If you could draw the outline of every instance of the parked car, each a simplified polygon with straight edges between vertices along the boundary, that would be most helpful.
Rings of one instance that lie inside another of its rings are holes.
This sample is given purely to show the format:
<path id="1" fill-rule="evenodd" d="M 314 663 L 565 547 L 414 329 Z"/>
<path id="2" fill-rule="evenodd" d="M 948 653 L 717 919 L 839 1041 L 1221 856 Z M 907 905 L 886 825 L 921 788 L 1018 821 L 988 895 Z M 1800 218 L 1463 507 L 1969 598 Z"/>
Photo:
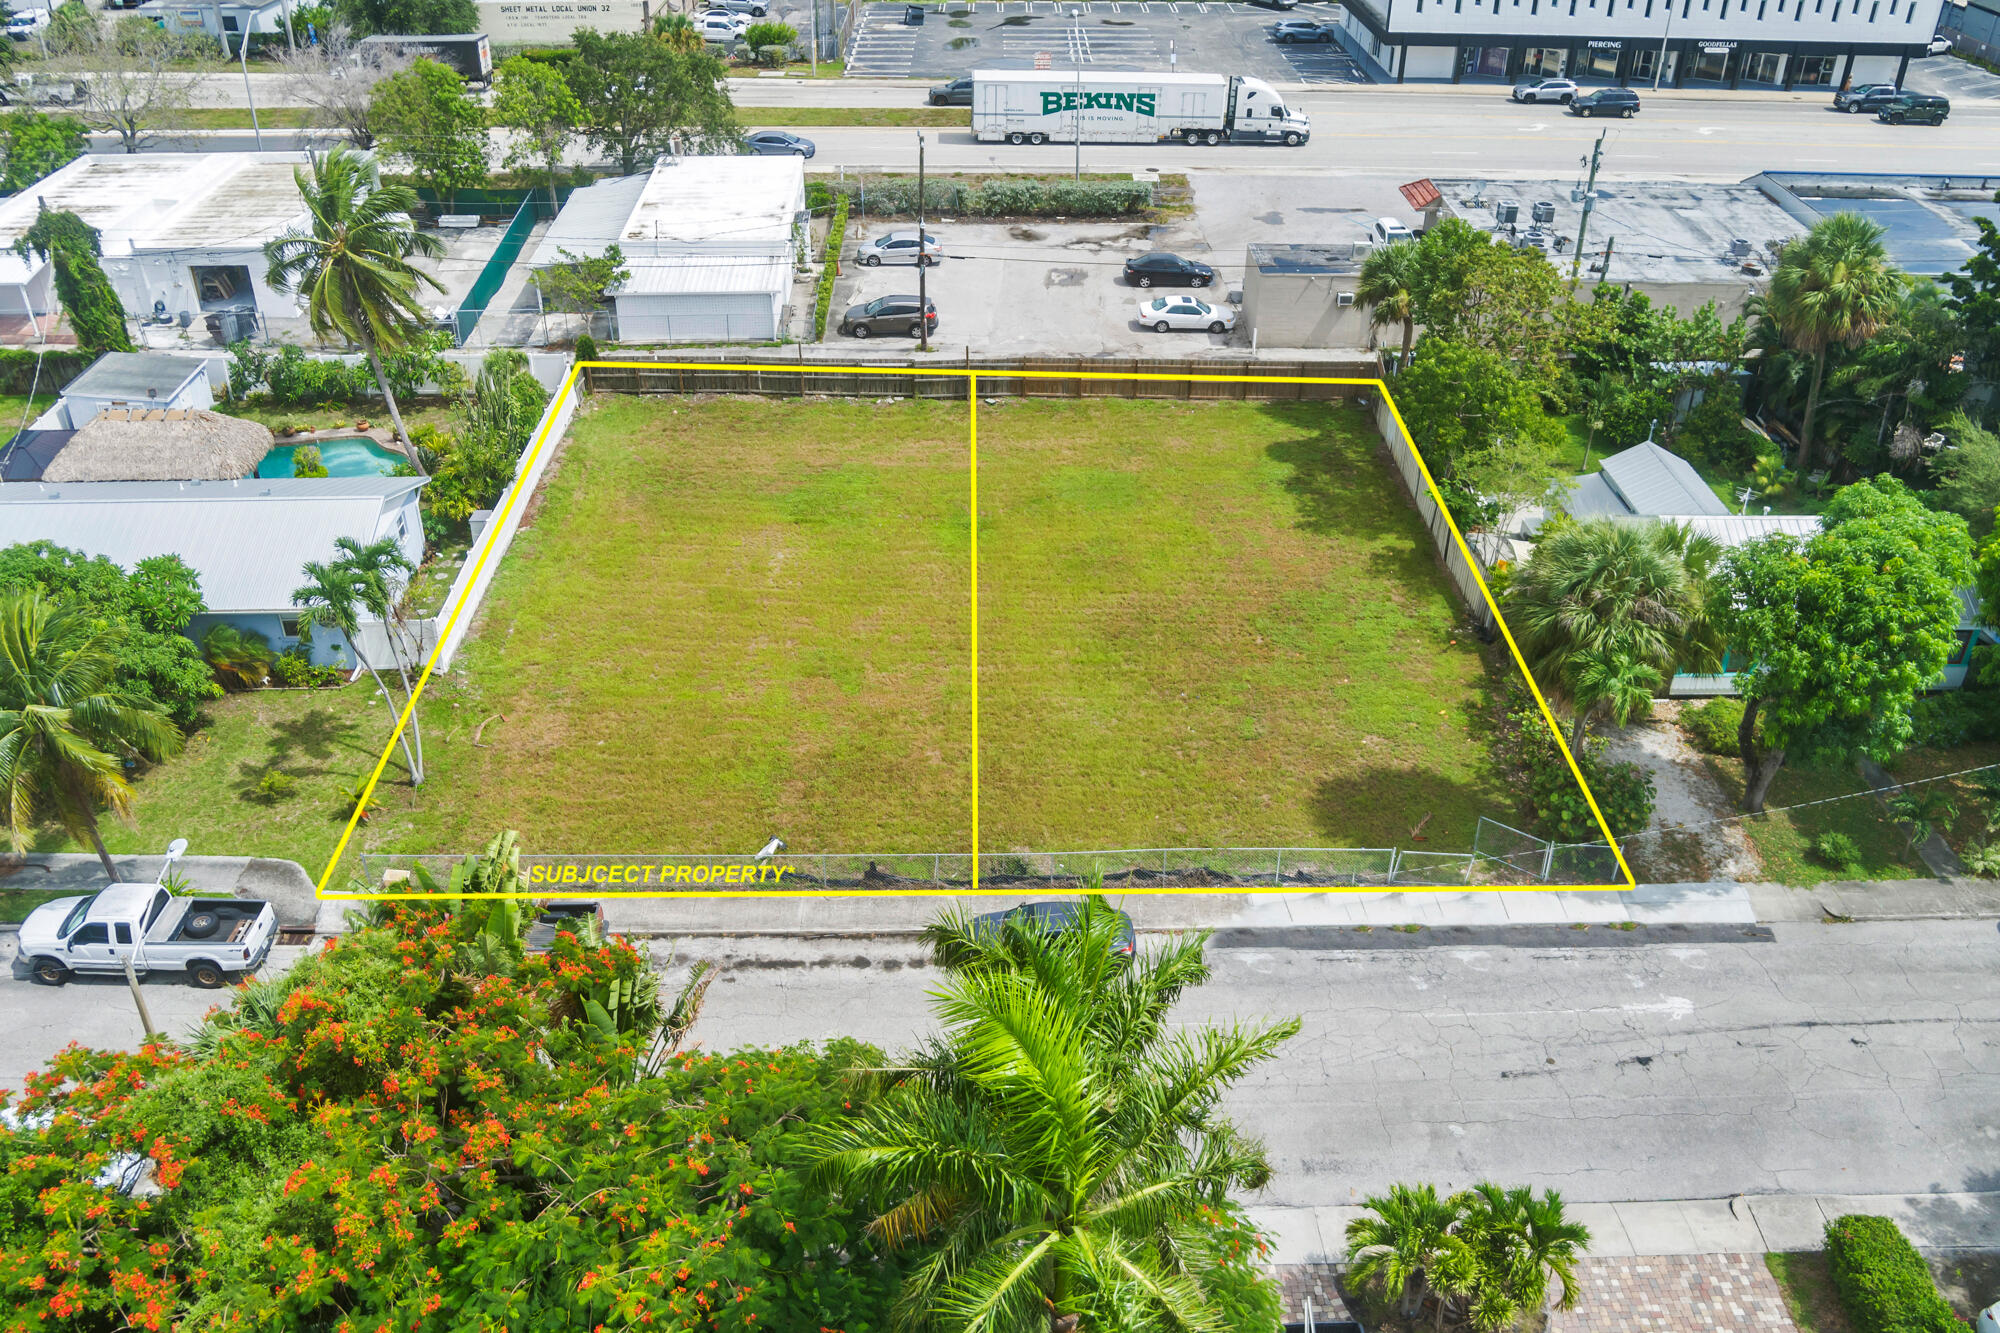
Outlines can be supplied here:
<path id="1" fill-rule="evenodd" d="M 1604 88 L 1576 97 L 1569 104 L 1569 113 L 1580 116 L 1618 116 L 1629 119 L 1640 111 L 1640 99 L 1637 92 L 1628 88 Z"/>
<path id="2" fill-rule="evenodd" d="M 711 9 L 747 15 L 754 18 L 764 18 L 768 12 L 766 0 L 707 0 Z"/>
<path id="3" fill-rule="evenodd" d="M 1906 94 L 1881 107 L 1877 114 L 1880 122 L 1892 124 L 1918 124 L 1941 125 L 1950 113 L 1949 99 L 1939 96 Z"/>
<path id="4" fill-rule="evenodd" d="M 850 307 L 841 320 L 840 333 L 858 338 L 867 338 L 877 333 L 902 334 L 916 338 L 923 332 L 918 321 L 918 310 L 922 307 L 929 330 L 934 332 L 937 326 L 936 302 L 922 302 L 916 294 L 881 296 L 872 301 Z"/>
<path id="5" fill-rule="evenodd" d="M 1207 287 L 1214 279 L 1214 271 L 1210 266 L 1164 252 L 1153 252 L 1128 259 L 1123 267 L 1127 282 L 1136 287 L 1171 286 Z"/>
<path id="6" fill-rule="evenodd" d="M 0 106 L 68 106 L 81 99 L 87 91 L 77 81 L 36 75 L 26 72 L 17 75 L 13 85 L 0 84 Z"/>
<path id="7" fill-rule="evenodd" d="M 1055 900 L 1024 903 L 1009 909 L 974 917 L 969 924 L 975 938 L 988 939 L 1000 936 L 1012 922 L 1032 930 L 1037 929 L 1044 935 L 1057 935 L 1073 927 L 1078 919 L 1081 905 L 1076 901 Z M 1136 936 L 1130 916 L 1121 910 L 1115 912 L 1123 927 L 1113 951 L 1127 959 L 1136 953 Z"/>
<path id="8" fill-rule="evenodd" d="M 906 5 L 902 21 L 905 26 L 922 26 L 925 20 L 925 6 L 916 4 Z"/>
<path id="9" fill-rule="evenodd" d="M 161 883 L 119 883 L 87 896 L 60 898 L 33 909 L 18 931 L 18 949 L 36 983 L 62 986 L 73 973 L 122 973 L 128 958 L 135 973 L 182 970 L 198 988 L 219 988 L 230 976 L 254 972 L 265 960 L 278 932 L 274 905 L 258 899 L 179 897 Z M 186 840 L 176 840 L 170 847 L 160 877 L 186 851 Z"/>
<path id="10" fill-rule="evenodd" d="M 5 30 L 8 36 L 16 41 L 25 41 L 50 25 L 51 19 L 49 10 L 45 8 L 23 10 L 12 14 L 6 21 Z"/>
<path id="11" fill-rule="evenodd" d="M 1884 105 L 1902 95 L 1900 88 L 1893 84 L 1862 84 L 1836 92 L 1833 99 L 1833 108 L 1849 113 L 1876 112 Z"/>
<path id="12" fill-rule="evenodd" d="M 1236 311 L 1218 307 L 1189 296 L 1173 297 L 1163 296 L 1139 302 L 1139 321 L 1156 332 L 1196 330 L 1217 334 L 1224 333 L 1234 327 Z"/>
<path id="13" fill-rule="evenodd" d="M 1270 9 L 1281 11 L 1289 11 L 1297 7 L 1299 0 L 1247 0 L 1251 4 Z"/>
<path id="14" fill-rule="evenodd" d="M 1518 84 L 1511 91 L 1511 101 L 1530 103 L 1555 101 L 1567 105 L 1579 92 L 1578 85 L 1567 79 L 1554 78 Z"/>
<path id="15" fill-rule="evenodd" d="M 1940 34 L 1932 37 L 1926 47 L 1925 56 L 1935 56 L 1947 54 L 1955 49 L 1955 44 L 1951 38 Z"/>
<path id="16" fill-rule="evenodd" d="M 916 230 L 891 231 L 864 243 L 857 250 L 857 259 L 862 265 L 873 267 L 884 263 L 934 266 L 944 259 L 943 243 L 933 234 L 925 233 L 920 247 Z"/>
<path id="17" fill-rule="evenodd" d="M 545 953 L 553 949 L 556 935 L 566 931 L 588 945 L 601 944 L 611 938 L 601 903 L 594 900 L 555 900 L 543 904 L 535 920 L 530 926 L 524 942 L 524 950 L 529 954 Z"/>
<path id="18" fill-rule="evenodd" d="M 1378 244 L 1385 244 L 1413 239 L 1413 232 L 1398 219 L 1391 217 L 1382 217 L 1375 220 L 1371 228 L 1372 239 Z"/>
<path id="19" fill-rule="evenodd" d="M 931 106 L 971 106 L 973 97 L 973 80 L 971 76 L 964 76 L 943 84 L 934 86 L 929 90 L 928 101 Z"/>
<path id="20" fill-rule="evenodd" d="M 783 130 L 760 130 L 747 135 L 744 141 L 747 153 L 754 155 L 793 155 L 805 158 L 813 157 L 816 150 L 813 141 Z"/>
<path id="21" fill-rule="evenodd" d="M 745 16 L 719 11 L 710 11 L 701 16 L 699 27 L 704 41 L 728 44 L 735 42 L 750 27 L 750 20 Z"/>
<path id="22" fill-rule="evenodd" d="M 1272 30 L 1273 42 L 1284 44 L 1301 43 L 1329 43 L 1335 41 L 1336 25 L 1313 20 L 1294 20 L 1280 21 Z"/>

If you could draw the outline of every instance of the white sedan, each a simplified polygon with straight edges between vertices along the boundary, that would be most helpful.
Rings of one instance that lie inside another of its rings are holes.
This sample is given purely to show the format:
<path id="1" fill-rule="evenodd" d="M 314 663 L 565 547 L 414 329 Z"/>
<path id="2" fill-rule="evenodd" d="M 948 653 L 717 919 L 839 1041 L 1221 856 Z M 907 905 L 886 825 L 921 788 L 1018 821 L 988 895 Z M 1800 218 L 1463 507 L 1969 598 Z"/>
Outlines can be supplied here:
<path id="1" fill-rule="evenodd" d="M 1162 296 L 1138 304 L 1139 322 L 1159 333 L 1174 330 L 1188 330 L 1224 333 L 1233 328 L 1236 318 L 1236 311 L 1214 306 L 1189 296 Z"/>

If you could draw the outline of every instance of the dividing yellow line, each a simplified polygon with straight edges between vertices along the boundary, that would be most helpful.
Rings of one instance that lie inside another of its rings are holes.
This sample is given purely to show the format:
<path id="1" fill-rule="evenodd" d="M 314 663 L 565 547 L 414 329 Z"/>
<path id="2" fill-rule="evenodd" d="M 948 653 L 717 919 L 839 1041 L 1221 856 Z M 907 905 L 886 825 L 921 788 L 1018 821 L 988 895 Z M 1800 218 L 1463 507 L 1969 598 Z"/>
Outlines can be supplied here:
<path id="1" fill-rule="evenodd" d="M 1637 882 L 1546 700 L 1523 657 L 1388 388 L 1382 380 L 1338 377 L 1021 370 L 988 374 L 996 378 L 1363 386 L 1382 394 L 1463 557 L 1467 563 L 1510 652 L 1624 876 L 1624 883 L 1572 885 L 1498 886 L 1443 886 L 1442 892 L 1538 892 L 1628 890 Z M 966 369 L 899 368 L 811 365 L 804 373 L 847 374 L 966 379 L 969 405 L 970 628 L 971 690 L 972 892 L 978 894 L 978 741 L 977 400 L 979 372 Z M 315 886 L 315 898 L 322 898 L 415 708 L 515 505 L 521 502 L 521 487 L 514 485 L 489 527 L 461 596 L 453 607 L 329 860 Z M 549 443 L 549 428 L 559 416 L 580 375 L 586 368 L 705 371 L 784 371 L 792 368 L 770 364 L 634 361 L 574 362 L 516 476 L 526 476 Z M 961 890 L 695 891 L 671 894 L 612 892 L 595 895 L 604 898 L 749 898 L 814 896 L 952 896 Z M 424 899 L 425 893 L 377 893 L 333 894 L 342 901 Z M 1131 890 L 1148 894 L 1207 893 L 1207 888 Z M 465 895 L 484 898 L 546 898 L 546 893 Z M 1312 892 L 1381 892 L 1376 887 L 1320 888 Z M 1242 889 L 1249 893 L 1287 891 L 1275 887 Z"/>

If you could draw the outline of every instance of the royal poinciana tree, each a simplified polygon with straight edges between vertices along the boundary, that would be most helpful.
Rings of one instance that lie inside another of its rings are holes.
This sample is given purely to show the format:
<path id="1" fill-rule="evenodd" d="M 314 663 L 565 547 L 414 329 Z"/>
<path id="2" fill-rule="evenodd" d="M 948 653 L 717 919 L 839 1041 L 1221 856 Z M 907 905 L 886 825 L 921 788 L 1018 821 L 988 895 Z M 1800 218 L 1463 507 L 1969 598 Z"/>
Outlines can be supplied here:
<path id="1" fill-rule="evenodd" d="M 405 427 L 381 356 L 400 350 L 429 328 L 429 317 L 419 298 L 422 287 L 443 291 L 435 279 L 410 263 L 413 257 L 442 259 L 446 248 L 436 236 L 418 230 L 408 215 L 419 206 L 415 192 L 406 186 L 380 184 L 369 160 L 337 145 L 308 168 L 295 168 L 295 180 L 310 217 L 310 228 L 274 238 L 266 244 L 267 280 L 276 289 L 295 293 L 306 306 L 309 325 L 316 336 L 358 344 L 367 357 L 401 445 L 412 466 L 422 471 L 424 465 Z"/>
<path id="2" fill-rule="evenodd" d="M 1857 755 L 1891 758 L 1911 737 L 1910 706 L 1917 694 L 1937 681 L 1954 649 L 1963 608 L 1958 591 L 1974 582 L 1970 537 L 1962 517 L 1935 512 L 1894 478 L 1878 477 L 1838 491 L 1821 517 L 1822 531 L 1803 542 L 1779 534 L 1729 551 L 1717 576 L 1713 615 L 1722 640 L 1738 663 L 1736 682 L 1746 705 L 1738 740 L 1745 769 L 1745 811 L 1763 810 L 1772 781 L 1787 761 L 1843 762 Z"/>

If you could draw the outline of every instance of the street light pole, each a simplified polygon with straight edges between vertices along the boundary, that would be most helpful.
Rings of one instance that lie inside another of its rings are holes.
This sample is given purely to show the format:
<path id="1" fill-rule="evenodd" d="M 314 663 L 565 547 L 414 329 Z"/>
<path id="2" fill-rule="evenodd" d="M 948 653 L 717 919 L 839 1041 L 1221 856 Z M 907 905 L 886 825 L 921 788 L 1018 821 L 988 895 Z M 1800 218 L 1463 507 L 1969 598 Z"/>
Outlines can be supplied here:
<path id="1" fill-rule="evenodd" d="M 250 110 L 257 151 L 263 151 L 260 128 L 254 102 L 254 94 L 247 68 L 247 51 L 249 34 L 247 28 L 240 36 L 240 60 L 246 92 L 246 99 Z"/>
<path id="2" fill-rule="evenodd" d="M 1667 55 L 1668 40 L 1670 36 L 1673 14 L 1672 0 L 1668 1 L 1666 8 L 1666 22 L 1655 75 L 1654 91 L 1658 92 L 1664 71 Z"/>
<path id="3" fill-rule="evenodd" d="M 1076 69 L 1076 103 L 1073 119 L 1074 155 L 1073 180 L 1080 182 L 1081 140 L 1081 112 L 1083 108 L 1083 98 L 1081 77 L 1083 54 L 1081 24 L 1083 10 L 1074 7 L 1071 11 L 1072 25 L 1072 56 Z"/>

